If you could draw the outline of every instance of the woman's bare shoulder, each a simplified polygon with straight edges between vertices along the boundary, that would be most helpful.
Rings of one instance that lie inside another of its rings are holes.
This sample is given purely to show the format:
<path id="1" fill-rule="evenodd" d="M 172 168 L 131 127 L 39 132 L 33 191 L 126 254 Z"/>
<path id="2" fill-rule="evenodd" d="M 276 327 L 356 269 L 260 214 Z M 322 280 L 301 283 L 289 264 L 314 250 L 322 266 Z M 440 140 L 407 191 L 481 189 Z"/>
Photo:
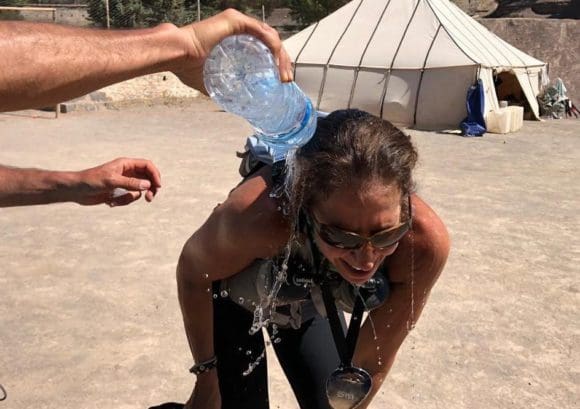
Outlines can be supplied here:
<path id="1" fill-rule="evenodd" d="M 272 187 L 271 170 L 270 166 L 265 166 L 246 180 L 232 191 L 225 202 L 218 208 L 230 234 L 234 235 L 241 239 L 253 239 L 259 247 L 264 247 L 270 256 L 275 254 L 287 243 L 290 233 L 288 220 L 282 213 L 280 200 L 270 196 Z"/>
<path id="2" fill-rule="evenodd" d="M 265 167 L 234 189 L 230 194 L 225 202 L 216 207 L 204 224 L 189 238 L 185 245 L 179 262 L 187 269 L 194 266 L 212 275 L 213 279 L 225 278 L 240 271 L 257 258 L 267 258 L 276 255 L 284 246 L 289 238 L 289 230 L 287 221 L 279 210 L 277 201 L 269 195 L 271 186 L 270 173 L 270 168 Z"/>

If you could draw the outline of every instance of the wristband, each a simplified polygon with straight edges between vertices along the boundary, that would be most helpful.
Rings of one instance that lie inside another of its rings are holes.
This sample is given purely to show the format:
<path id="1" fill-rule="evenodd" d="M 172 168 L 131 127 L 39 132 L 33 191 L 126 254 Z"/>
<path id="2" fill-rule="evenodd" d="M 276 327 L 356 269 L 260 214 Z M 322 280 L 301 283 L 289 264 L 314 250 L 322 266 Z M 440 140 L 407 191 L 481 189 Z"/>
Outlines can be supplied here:
<path id="1" fill-rule="evenodd" d="M 215 368 L 217 365 L 217 357 L 215 356 L 205 361 L 195 365 L 190 368 L 189 372 L 197 376 L 203 373 Z"/>

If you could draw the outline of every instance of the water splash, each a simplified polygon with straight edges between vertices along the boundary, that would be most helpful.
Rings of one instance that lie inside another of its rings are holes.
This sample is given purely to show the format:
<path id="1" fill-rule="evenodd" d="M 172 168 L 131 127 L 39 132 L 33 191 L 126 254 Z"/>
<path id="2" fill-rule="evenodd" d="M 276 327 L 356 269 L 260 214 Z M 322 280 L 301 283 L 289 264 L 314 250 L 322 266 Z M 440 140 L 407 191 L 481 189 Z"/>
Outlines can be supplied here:
<path id="1" fill-rule="evenodd" d="M 259 303 L 254 309 L 252 326 L 249 331 L 249 335 L 253 335 L 270 323 L 272 316 L 272 312 L 275 311 L 278 293 L 282 285 L 286 282 L 288 266 L 288 262 L 291 252 L 291 241 L 289 241 L 285 248 L 284 256 L 280 265 L 273 264 L 274 281 L 269 290 L 266 288 L 267 295 L 263 296 L 261 294 Z"/>
<path id="2" fill-rule="evenodd" d="M 414 246 L 415 236 L 412 227 L 409 232 L 411 245 L 410 266 L 410 271 L 411 289 L 410 287 L 411 294 L 410 299 L 411 297 L 410 313 L 409 318 L 407 321 L 407 331 L 409 332 L 415 328 L 415 306 L 414 289 L 415 263 L 414 250 Z"/>
<path id="3" fill-rule="evenodd" d="M 260 355 L 254 361 L 250 363 L 248 367 L 242 374 L 244 377 L 250 375 L 260 363 L 263 359 L 265 356 L 266 350 L 264 349 Z"/>
<path id="4" fill-rule="evenodd" d="M 365 300 L 360 293 L 359 288 L 355 286 L 355 292 L 356 296 L 360 298 L 364 306 L 366 311 L 368 311 L 367 318 L 369 321 L 373 334 L 373 338 L 375 342 L 376 346 L 377 356 L 377 365 L 382 366 L 383 357 L 382 356 L 377 334 L 375 324 L 372 318 L 371 313 L 365 302 Z"/>

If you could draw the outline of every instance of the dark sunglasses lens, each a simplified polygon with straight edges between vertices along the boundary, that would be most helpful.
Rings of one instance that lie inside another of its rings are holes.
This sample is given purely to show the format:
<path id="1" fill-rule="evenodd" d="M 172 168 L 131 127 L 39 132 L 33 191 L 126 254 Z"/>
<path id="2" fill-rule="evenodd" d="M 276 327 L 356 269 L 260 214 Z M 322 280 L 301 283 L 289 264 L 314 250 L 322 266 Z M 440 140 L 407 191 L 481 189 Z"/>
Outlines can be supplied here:
<path id="1" fill-rule="evenodd" d="M 398 242 L 406 235 L 410 228 L 409 223 L 405 223 L 396 229 L 379 234 L 375 235 L 371 240 L 374 247 L 381 248 L 386 248 L 392 246 Z"/>
<path id="2" fill-rule="evenodd" d="M 360 247 L 364 243 L 364 239 L 351 234 L 346 233 L 328 226 L 321 226 L 319 233 L 320 236 L 324 241 L 333 246 L 346 249 L 355 249 Z"/>
<path id="3" fill-rule="evenodd" d="M 372 379 L 368 372 L 363 369 L 354 367 L 340 368 L 334 371 L 327 380 L 326 385 L 326 391 L 330 406 L 334 409 L 354 409 L 364 400 L 371 390 L 372 384 Z"/>

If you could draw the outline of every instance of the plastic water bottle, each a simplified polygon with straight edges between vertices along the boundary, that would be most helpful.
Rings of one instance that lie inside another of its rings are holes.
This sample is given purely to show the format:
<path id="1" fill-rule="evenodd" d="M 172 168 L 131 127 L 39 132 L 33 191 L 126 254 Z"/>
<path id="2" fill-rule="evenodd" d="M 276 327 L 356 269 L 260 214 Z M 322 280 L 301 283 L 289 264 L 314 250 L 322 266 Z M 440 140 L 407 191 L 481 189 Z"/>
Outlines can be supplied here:
<path id="1" fill-rule="evenodd" d="M 277 66 L 269 49 L 257 38 L 247 35 L 228 36 L 212 50 L 204 65 L 204 84 L 211 98 L 226 111 L 244 117 L 254 128 L 256 137 L 270 148 L 274 162 L 284 159 L 288 151 L 303 145 L 311 139 L 316 127 L 317 115 L 311 102 L 295 83 L 281 83 Z"/>

